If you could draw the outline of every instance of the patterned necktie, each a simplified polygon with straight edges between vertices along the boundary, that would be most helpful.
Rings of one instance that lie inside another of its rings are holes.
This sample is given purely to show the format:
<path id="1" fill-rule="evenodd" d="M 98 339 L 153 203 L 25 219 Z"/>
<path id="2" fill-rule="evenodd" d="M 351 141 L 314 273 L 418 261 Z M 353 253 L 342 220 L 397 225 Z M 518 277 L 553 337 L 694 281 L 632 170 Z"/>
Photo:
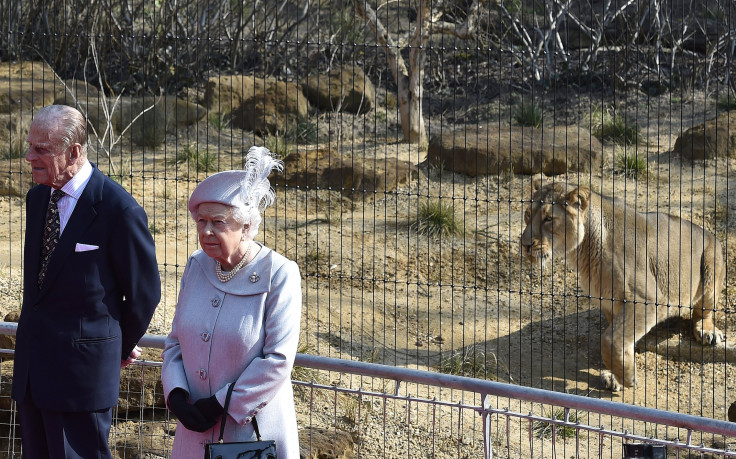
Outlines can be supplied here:
<path id="1" fill-rule="evenodd" d="M 38 279 L 38 285 L 39 289 L 42 287 L 48 264 L 50 258 L 59 239 L 60 233 L 60 219 L 58 207 L 58 200 L 66 194 L 60 190 L 54 190 L 51 196 L 47 210 L 46 216 L 44 233 L 42 241 L 40 269 Z"/>

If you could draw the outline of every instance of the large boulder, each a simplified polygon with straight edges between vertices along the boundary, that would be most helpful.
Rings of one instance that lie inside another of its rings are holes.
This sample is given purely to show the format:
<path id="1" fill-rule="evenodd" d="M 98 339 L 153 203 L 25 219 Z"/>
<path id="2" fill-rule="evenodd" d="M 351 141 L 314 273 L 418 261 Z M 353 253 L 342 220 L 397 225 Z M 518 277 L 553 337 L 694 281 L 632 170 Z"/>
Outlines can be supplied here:
<path id="1" fill-rule="evenodd" d="M 116 136 L 125 132 L 136 145 L 154 147 L 163 144 L 167 133 L 172 133 L 179 127 L 193 124 L 204 117 L 207 111 L 203 106 L 169 95 L 155 97 L 150 96 L 114 99 L 109 96 L 106 100 L 101 97 L 93 98 L 77 98 L 76 102 L 67 98 L 57 99 L 57 103 L 63 103 L 78 108 L 87 118 L 89 123 L 101 138 L 110 127 Z M 106 135 L 111 136 L 109 130 Z M 107 101 L 107 110 L 104 108 Z"/>
<path id="2" fill-rule="evenodd" d="M 263 89 L 252 94 L 243 94 L 244 99 L 241 104 L 232 110 L 232 126 L 254 132 L 260 135 L 282 133 L 286 131 L 288 126 L 307 118 L 310 107 L 306 98 L 296 83 L 279 81 L 269 78 L 262 81 Z"/>
<path id="3" fill-rule="evenodd" d="M 351 459 L 356 456 L 354 452 L 356 440 L 350 433 L 339 429 L 333 428 L 328 429 L 315 427 L 300 429 L 299 435 L 300 445 L 300 459 L 321 459 L 325 458 L 338 459 Z"/>
<path id="4" fill-rule="evenodd" d="M 693 127 L 682 133 L 676 141 L 672 153 L 679 154 L 683 159 L 698 160 L 729 157 L 730 158 L 736 157 L 736 114 L 727 112 L 702 124 Z"/>
<path id="5" fill-rule="evenodd" d="M 310 107 L 309 103 L 297 83 L 279 81 L 270 77 L 257 77 L 253 75 L 229 75 L 210 78 L 207 83 L 203 103 L 211 112 L 228 115 L 233 127 L 251 131 L 261 135 L 285 132 L 289 123 L 297 122 L 307 117 Z"/>
<path id="6" fill-rule="evenodd" d="M 156 407 L 157 408 L 165 408 L 165 401 L 163 395 L 163 386 L 161 380 L 161 366 L 130 365 L 125 370 L 121 371 L 121 377 L 120 390 L 118 402 L 118 411 L 122 413 L 130 411 L 135 413 L 144 408 Z M 161 351 L 157 349 L 144 348 L 142 356 L 138 359 L 150 361 L 160 361 Z"/>
<path id="7" fill-rule="evenodd" d="M 375 89 L 373 84 L 360 67 L 352 66 L 332 69 L 328 75 L 315 74 L 308 77 L 302 87 L 303 91 L 311 105 L 325 111 L 338 111 L 359 114 L 368 113 L 375 106 Z"/>
<path id="8" fill-rule="evenodd" d="M 33 114 L 31 109 L 27 110 L 17 110 L 10 113 L 0 113 L 0 159 L 12 159 L 24 157 L 26 152 L 26 141 Z"/>
<path id="9" fill-rule="evenodd" d="M 599 140 L 591 135 L 589 131 L 576 126 L 565 126 L 543 129 L 529 127 L 509 126 L 500 128 L 496 125 L 489 125 L 440 133 L 431 137 L 428 150 L 428 159 L 431 164 L 442 165 L 444 169 L 472 176 L 495 174 L 512 172 L 516 174 L 535 174 L 541 172 L 547 175 L 556 175 L 572 171 L 588 171 L 600 168 L 603 147 Z"/>
<path id="10" fill-rule="evenodd" d="M 218 113 L 229 114 L 233 109 L 241 106 L 244 100 L 251 98 L 263 92 L 264 84 L 264 79 L 256 77 L 252 75 L 223 75 L 210 78 L 206 84 L 204 99 L 203 103 L 209 110 Z"/>
<path id="11" fill-rule="evenodd" d="M 371 193 L 382 193 L 386 191 L 393 191 L 399 186 L 405 184 L 418 173 L 418 168 L 407 161 L 394 159 L 371 160 L 364 163 L 354 158 L 344 158 L 339 153 L 329 149 L 314 149 L 301 151 L 288 155 L 284 160 L 285 166 L 284 175 L 277 175 L 272 178 L 275 184 L 286 184 L 303 189 L 330 189 L 339 191 L 346 196 L 350 197 L 355 193 L 364 198 L 366 192 Z"/>
<path id="12" fill-rule="evenodd" d="M 26 110 L 51 104 L 54 99 L 56 90 L 60 85 L 55 76 L 53 69 L 44 62 L 30 61 L 4 62 L 0 67 L 0 113 L 10 113 L 17 110 Z"/>
<path id="13" fill-rule="evenodd" d="M 70 79 L 56 85 L 54 104 L 67 105 L 74 106 L 74 101 L 79 101 L 86 104 L 90 102 L 96 103 L 101 97 L 99 89 L 95 86 L 84 81 L 75 79 Z"/>

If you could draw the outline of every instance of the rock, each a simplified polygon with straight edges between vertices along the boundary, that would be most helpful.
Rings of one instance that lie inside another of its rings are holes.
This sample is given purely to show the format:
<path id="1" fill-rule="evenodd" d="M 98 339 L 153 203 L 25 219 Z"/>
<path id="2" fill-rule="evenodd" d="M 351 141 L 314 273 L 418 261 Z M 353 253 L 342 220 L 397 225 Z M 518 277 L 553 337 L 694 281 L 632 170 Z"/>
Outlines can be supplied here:
<path id="1" fill-rule="evenodd" d="M 224 75 L 210 78 L 206 84 L 204 99 L 203 104 L 210 110 L 218 113 L 229 114 L 233 109 L 241 106 L 244 100 L 252 97 L 257 94 L 262 94 L 264 85 L 263 78 L 258 78 L 252 75 Z"/>
<path id="2" fill-rule="evenodd" d="M 176 425 L 175 421 L 163 421 L 143 422 L 131 420 L 117 423 L 115 429 L 118 434 L 110 437 L 111 449 L 117 452 L 117 457 L 141 459 L 160 458 L 169 457 Z"/>
<path id="3" fill-rule="evenodd" d="M 700 125 L 692 127 L 679 136 L 674 145 L 673 153 L 678 154 L 684 159 L 697 160 L 730 157 L 736 157 L 736 115 L 727 112 Z"/>
<path id="4" fill-rule="evenodd" d="M 31 110 L 18 110 L 11 113 L 0 113 L 0 159 L 11 159 L 24 157 L 26 153 L 26 140 L 28 132 L 32 119 L 32 114 Z"/>
<path id="5" fill-rule="evenodd" d="M 0 67 L 0 113 L 10 113 L 17 110 L 29 110 L 33 108 L 51 104 L 57 88 L 61 86 L 54 73 L 53 69 L 44 62 L 34 61 L 23 61 L 21 62 L 5 62 Z"/>
<path id="6" fill-rule="evenodd" d="M 337 429 L 328 429 L 313 427 L 301 429 L 299 433 L 300 445 L 300 459 L 352 459 L 354 456 L 354 450 L 355 440 L 350 433 Z"/>
<path id="7" fill-rule="evenodd" d="M 430 163 L 437 165 L 442 164 L 445 169 L 471 176 L 505 173 L 511 171 L 516 174 L 536 174 L 541 172 L 547 175 L 563 174 L 568 171 L 588 171 L 600 168 L 603 145 L 586 130 L 575 126 L 565 126 L 543 129 L 513 126 L 500 128 L 491 124 L 475 129 L 459 130 L 432 136 L 430 140 L 427 157 Z"/>
<path id="8" fill-rule="evenodd" d="M 158 97 L 149 96 L 132 98 L 122 98 L 116 102 L 114 98 L 106 98 L 109 109 L 105 111 L 105 102 L 101 97 L 85 99 L 78 98 L 76 104 L 68 99 L 56 99 L 60 103 L 66 100 L 66 104 L 78 108 L 87 118 L 89 123 L 94 129 L 99 137 L 103 136 L 108 129 L 112 129 L 116 137 L 125 131 L 133 143 L 142 146 L 155 147 L 162 144 L 165 140 L 166 134 L 174 132 L 178 127 L 194 124 L 205 116 L 207 112 L 203 106 L 180 99 L 174 96 L 165 95 Z M 111 132 L 107 132 L 108 139 Z"/>
<path id="9" fill-rule="evenodd" d="M 288 125 L 307 118 L 309 110 L 309 103 L 299 88 L 296 83 L 278 81 L 272 78 L 263 80 L 263 89 L 251 94 L 243 94 L 243 102 L 232 111 L 232 125 L 245 130 L 252 131 L 260 135 L 286 132 Z"/>
<path id="10" fill-rule="evenodd" d="M 21 171 L 16 170 L 12 171 L 0 171 L 0 196 L 7 196 L 24 197 L 33 184 L 30 166 L 25 160 L 20 165 Z"/>
<path id="11" fill-rule="evenodd" d="M 54 104 L 75 106 L 75 100 L 86 103 L 97 103 L 101 98 L 99 89 L 93 85 L 81 80 L 70 79 L 64 81 L 64 84 L 58 84 L 55 94 Z"/>
<path id="12" fill-rule="evenodd" d="M 121 372 L 121 376 L 120 391 L 118 403 L 118 410 L 121 414 L 127 411 L 138 412 L 142 407 L 149 408 L 153 407 L 158 408 L 165 408 L 165 403 L 163 395 L 163 386 L 161 380 L 161 368 L 136 365 L 131 365 Z M 161 349 L 155 349 L 145 348 L 140 359 L 161 362 Z"/>
<path id="13" fill-rule="evenodd" d="M 14 349 L 16 340 L 14 335 L 0 335 L 0 349 Z M 6 314 L 4 318 L 4 322 L 9 322 L 18 323 L 20 316 L 20 310 L 15 310 Z"/>
<path id="14" fill-rule="evenodd" d="M 731 422 L 736 422 L 736 401 L 735 401 L 729 406 L 728 411 L 728 420 Z"/>
<path id="15" fill-rule="evenodd" d="M 284 159 L 285 165 L 285 175 L 276 175 L 271 179 L 277 184 L 286 184 L 290 186 L 305 189 L 331 189 L 339 191 L 349 197 L 356 191 L 362 198 L 368 192 L 381 193 L 394 190 L 399 186 L 405 184 L 418 173 L 418 168 L 407 161 L 392 159 L 376 161 L 371 160 L 367 164 L 353 159 L 343 158 L 340 154 L 328 149 L 318 149 L 301 151 L 291 154 Z"/>
<path id="16" fill-rule="evenodd" d="M 364 114 L 370 111 L 375 105 L 375 89 L 372 83 L 359 66 L 335 68 L 327 76 L 318 74 L 308 77 L 306 82 L 302 85 L 302 89 L 309 102 L 321 110 L 338 111 L 359 114 Z"/>

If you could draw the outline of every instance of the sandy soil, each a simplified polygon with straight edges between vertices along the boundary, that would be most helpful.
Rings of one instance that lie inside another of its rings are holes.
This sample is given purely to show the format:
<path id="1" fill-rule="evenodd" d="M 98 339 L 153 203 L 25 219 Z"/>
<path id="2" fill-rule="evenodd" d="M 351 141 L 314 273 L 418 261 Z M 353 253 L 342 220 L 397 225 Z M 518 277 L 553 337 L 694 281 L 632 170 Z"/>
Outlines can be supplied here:
<path id="1" fill-rule="evenodd" d="M 659 326 L 637 345 L 638 385 L 615 394 L 600 388 L 600 334 L 605 321 L 599 310 L 577 287 L 575 272 L 558 262 L 542 272 L 522 260 L 518 248 L 524 202 L 530 198 L 530 176 L 508 176 L 469 178 L 423 165 L 424 154 L 396 141 L 396 123 L 388 116 L 392 130 L 378 139 L 359 139 L 346 127 L 361 120 L 320 118 L 321 129 L 340 132 L 333 144 L 346 156 L 366 162 L 398 157 L 420 164 L 421 175 L 393 193 L 349 199 L 336 190 L 277 189 L 278 203 L 268 211 L 258 239 L 298 262 L 304 278 L 303 352 L 434 370 L 458 361 L 459 356 L 476 356 L 476 362 L 462 368 L 467 375 L 721 419 L 732 400 L 736 370 L 731 346 L 734 330 L 734 279 L 729 275 L 716 320 L 727 336 L 729 345 L 706 349 L 692 341 L 687 320 L 673 320 Z M 647 97 L 633 94 L 622 102 L 643 129 L 648 144 L 638 146 L 606 146 L 603 170 L 553 178 L 591 186 L 604 194 L 615 195 L 639 209 L 664 211 L 686 218 L 715 232 L 724 243 L 729 267 L 734 261 L 734 183 L 728 179 L 736 163 L 726 159 L 695 163 L 683 162 L 668 154 L 681 130 L 710 117 L 711 102 L 696 99 L 685 105 L 655 107 Z M 115 162 L 125 175 L 122 181 L 146 208 L 157 246 L 165 296 L 148 332 L 166 335 L 173 315 L 180 276 L 189 253 L 196 249 L 196 236 L 186 211 L 186 199 L 204 173 L 196 174 L 190 164 L 174 164 L 175 146 L 158 151 L 131 151 Z M 0 228 L 1 315 L 19 307 L 24 215 L 22 197 L 1 197 L 0 208 L 9 217 Z M 463 230 L 448 238 L 426 238 L 411 227 L 419 205 L 431 197 L 452 203 Z M 207 139 L 210 151 L 219 151 L 220 169 L 240 167 L 243 152 L 251 140 L 231 131 L 216 132 L 212 126 L 181 134 L 191 139 Z M 615 172 L 618 154 L 642 154 L 647 160 L 647 178 L 634 179 Z M 541 415 L 547 408 L 508 400 L 495 400 L 494 405 Z M 378 409 L 366 417 L 365 426 L 383 422 Z M 518 425 L 509 437 L 524 443 L 523 425 Z M 653 431 L 660 437 L 679 435 L 657 427 Z M 468 446 L 469 457 L 478 451 L 477 444 Z M 637 426 L 635 430 L 651 432 L 652 426 Z M 20 162 L 16 160 L 6 170 L 18 170 Z M 361 379 L 348 379 L 348 385 L 362 384 Z M 334 413 L 326 413 L 323 422 L 330 423 Z M 647 109 L 637 110 L 643 100 L 648 101 Z M 365 436 L 365 448 L 375 441 Z M 514 458 L 515 445 L 506 454 Z M 455 396 L 439 392 L 431 396 Z M 549 442 L 541 450 L 552 451 Z"/>

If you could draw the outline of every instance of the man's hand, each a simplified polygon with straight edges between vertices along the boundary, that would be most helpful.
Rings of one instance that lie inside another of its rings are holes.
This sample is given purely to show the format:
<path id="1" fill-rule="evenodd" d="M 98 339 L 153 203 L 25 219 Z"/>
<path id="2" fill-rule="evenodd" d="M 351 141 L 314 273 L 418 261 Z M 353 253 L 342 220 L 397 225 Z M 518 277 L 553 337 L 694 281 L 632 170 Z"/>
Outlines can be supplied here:
<path id="1" fill-rule="evenodd" d="M 132 351 L 129 357 L 125 360 L 121 360 L 121 368 L 124 368 L 136 361 L 137 358 L 141 356 L 142 352 L 142 349 L 138 346 L 136 345 Z"/>

